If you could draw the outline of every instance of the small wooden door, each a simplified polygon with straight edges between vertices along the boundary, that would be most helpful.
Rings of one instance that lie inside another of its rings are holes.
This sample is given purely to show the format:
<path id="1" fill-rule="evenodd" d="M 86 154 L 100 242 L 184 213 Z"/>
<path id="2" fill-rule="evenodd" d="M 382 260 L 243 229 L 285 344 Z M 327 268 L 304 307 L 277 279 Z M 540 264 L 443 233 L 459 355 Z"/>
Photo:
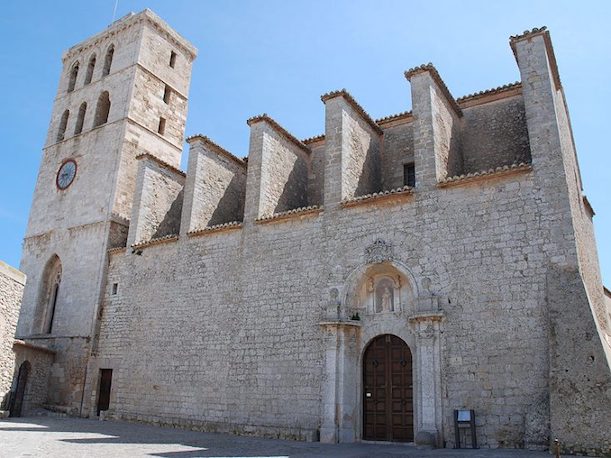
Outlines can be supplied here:
<path id="1" fill-rule="evenodd" d="M 97 409 L 97 415 L 99 416 L 101 411 L 105 411 L 109 409 L 110 399 L 110 394 L 112 378 L 112 369 L 100 369 L 100 379 L 98 400 Z"/>
<path id="2" fill-rule="evenodd" d="M 20 365 L 17 377 L 16 389 L 13 397 L 11 403 L 9 410 L 9 415 L 12 417 L 20 417 L 22 413 L 24 397 L 31 366 L 29 362 L 25 361 Z"/>
<path id="3" fill-rule="evenodd" d="M 387 334 L 375 338 L 369 345 L 365 351 L 363 361 L 363 440 L 407 442 L 413 441 L 413 400 L 412 357 L 410 349 L 405 342 L 396 336 Z"/>

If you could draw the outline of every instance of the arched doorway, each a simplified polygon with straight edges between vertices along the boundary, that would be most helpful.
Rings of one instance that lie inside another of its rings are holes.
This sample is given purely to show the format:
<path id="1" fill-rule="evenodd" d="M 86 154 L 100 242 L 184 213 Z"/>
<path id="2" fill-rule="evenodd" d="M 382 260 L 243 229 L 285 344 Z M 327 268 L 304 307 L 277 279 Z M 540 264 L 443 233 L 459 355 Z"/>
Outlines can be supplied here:
<path id="1" fill-rule="evenodd" d="M 363 360 L 363 440 L 411 442 L 414 438 L 412 355 L 407 344 L 397 336 L 386 334 L 374 338 L 365 349 Z"/>
<path id="2" fill-rule="evenodd" d="M 11 402 L 10 413 L 10 417 L 20 417 L 22 413 L 23 403 L 25 392 L 26 387 L 31 367 L 30 363 L 26 361 L 21 364 L 18 372 L 15 392 Z"/>

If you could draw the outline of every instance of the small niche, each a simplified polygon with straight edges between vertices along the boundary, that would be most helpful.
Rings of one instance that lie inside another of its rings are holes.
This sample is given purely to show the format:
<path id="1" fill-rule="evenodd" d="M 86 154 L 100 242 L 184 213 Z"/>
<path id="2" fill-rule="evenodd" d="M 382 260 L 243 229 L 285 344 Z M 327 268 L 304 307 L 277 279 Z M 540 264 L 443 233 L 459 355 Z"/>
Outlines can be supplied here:
<path id="1" fill-rule="evenodd" d="M 174 51 L 171 51 L 169 63 L 169 65 L 171 68 L 175 68 L 175 66 L 177 55 Z"/>
<path id="2" fill-rule="evenodd" d="M 158 132 L 160 135 L 164 135 L 165 131 L 166 121 L 166 119 L 160 116 L 158 128 Z"/>
<path id="3" fill-rule="evenodd" d="M 118 291 L 118 283 L 113 283 L 112 286 L 112 295 L 116 295 Z"/>

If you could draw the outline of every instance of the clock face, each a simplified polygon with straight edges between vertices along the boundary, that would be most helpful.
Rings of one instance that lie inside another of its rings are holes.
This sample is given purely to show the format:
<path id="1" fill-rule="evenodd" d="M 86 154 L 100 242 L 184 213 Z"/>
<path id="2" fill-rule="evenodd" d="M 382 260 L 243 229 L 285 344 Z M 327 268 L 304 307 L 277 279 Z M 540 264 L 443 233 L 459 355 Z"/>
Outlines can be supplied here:
<path id="1" fill-rule="evenodd" d="M 56 184 L 59 189 L 63 190 L 70 186 L 76 176 L 77 166 L 74 160 L 70 159 L 63 163 L 58 171 L 56 179 Z"/>

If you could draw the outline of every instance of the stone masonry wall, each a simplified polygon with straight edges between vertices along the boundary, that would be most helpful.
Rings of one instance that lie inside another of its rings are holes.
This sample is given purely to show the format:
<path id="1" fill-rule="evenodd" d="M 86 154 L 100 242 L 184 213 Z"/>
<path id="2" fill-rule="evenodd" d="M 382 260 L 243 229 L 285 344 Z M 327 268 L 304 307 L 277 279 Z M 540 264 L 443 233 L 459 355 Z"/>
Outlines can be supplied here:
<path id="1" fill-rule="evenodd" d="M 410 162 L 414 162 L 413 141 L 413 131 L 411 122 L 394 125 L 384 129 L 382 163 L 382 175 L 383 189 L 386 190 L 396 189 L 404 185 L 403 165 Z"/>
<path id="2" fill-rule="evenodd" d="M 23 341 L 17 340 L 13 347 L 15 362 L 15 372 L 13 378 L 13 393 L 16 388 L 17 376 L 19 369 L 22 364 L 29 364 L 30 370 L 28 376 L 23 399 L 22 412 L 22 416 L 31 415 L 38 408 L 42 407 L 48 403 L 49 385 L 49 377 L 54 359 L 54 352 L 42 347 L 27 344 Z"/>
<path id="3" fill-rule="evenodd" d="M 463 109 L 462 146 L 463 166 L 462 173 L 469 173 L 482 171 L 513 163 L 530 162 L 530 151 L 524 109 L 524 103 L 521 95 Z"/>
<path id="4" fill-rule="evenodd" d="M 525 105 L 533 164 L 546 214 L 556 253 L 550 259 L 547 277 L 547 305 L 550 318 L 550 356 L 549 367 L 551 434 L 559 438 L 564 449 L 576 453 L 581 452 L 605 454 L 611 453 L 611 426 L 607 412 L 611 409 L 609 361 L 604 316 L 601 321 L 602 290 L 596 257 L 587 259 L 593 250 L 594 242 L 589 213 L 582 196 L 577 162 L 565 103 L 548 32 L 540 31 L 525 39 L 514 39 L 512 43 L 522 75 Z M 575 427 L 576 417 L 584 427 Z"/>
<path id="5" fill-rule="evenodd" d="M 554 432 L 563 432 L 568 450 L 593 451 L 584 445 L 582 428 L 571 431 L 558 406 L 578 402 L 572 411 L 595 429 L 606 431 L 605 406 L 605 360 L 595 330 L 585 319 L 579 329 L 569 324 L 575 319 L 566 307 L 589 307 L 587 295 L 580 292 L 576 238 L 590 237 L 574 223 L 569 201 L 575 194 L 567 184 L 573 165 L 557 153 L 567 133 L 554 134 L 556 110 L 537 57 L 516 55 L 525 80 L 535 82 L 525 91 L 524 116 L 517 97 L 485 107 L 467 107 L 467 146 L 495 135 L 495 119 L 515 127 L 519 144 L 506 150 L 507 160 L 515 160 L 515 152 L 530 147 L 533 167 L 445 185 L 439 181 L 462 170 L 460 114 L 430 66 L 411 73 L 414 116 L 411 133 L 398 136 L 412 142 L 418 183 L 413 196 L 366 200 L 354 205 L 338 205 L 340 200 L 381 186 L 381 172 L 366 158 L 379 156 L 381 147 L 348 97 L 340 92 L 323 98 L 327 109 L 324 144 L 324 212 L 264 223 L 254 221 L 260 215 L 272 212 L 287 181 L 285 157 L 276 147 L 280 131 L 265 121 L 252 123 L 245 226 L 144 248 L 140 257 L 127 252 L 111 254 L 108 285 L 121 284 L 117 295 L 107 286 L 97 359 L 92 369 L 113 368 L 110 416 L 206 429 L 310 439 L 318 437 L 325 408 L 322 393 L 328 388 L 324 342 L 328 339 L 318 323 L 328 318 L 329 297 L 345 298 L 354 273 L 365 268 L 368 248 L 377 239 L 393 249 L 392 260 L 404 267 L 410 279 L 438 301 L 441 309 L 439 411 L 427 427 L 439 428 L 444 446 L 453 447 L 453 409 L 475 409 L 479 443 L 488 447 L 547 447 Z M 384 323 L 364 316 L 346 352 L 361 355 L 367 342 L 360 338 L 394 330 L 414 346 L 423 340 L 410 322 L 421 309 L 412 301 Z M 342 432 L 347 437 L 360 437 L 360 394 L 353 382 L 334 389 L 355 391 L 344 395 L 340 423 L 356 430 Z M 410 152 L 397 141 L 392 155 L 395 166 L 381 165 L 390 182 L 403 174 L 399 151 Z M 478 168 L 503 159 L 495 150 L 485 155 L 484 148 L 474 150 L 470 166 Z M 606 438 L 597 433 L 589 436 L 601 452 L 607 449 Z M 418 376 L 426 370 L 416 359 L 414 390 L 422 390 Z M 573 355 L 591 367 L 566 366 Z M 529 142 L 525 143 L 520 123 L 527 119 Z M 285 174 L 270 173 L 271 167 L 284 164 Z M 482 129 L 487 117 L 492 120 L 490 130 Z M 427 399 L 427 409 L 438 400 Z M 587 344 L 578 343 L 584 332 Z M 566 347 L 580 345 L 579 352 Z M 602 404 L 589 407 L 597 398 Z"/>
<path id="6" fill-rule="evenodd" d="M 446 97 L 437 85 L 431 86 L 431 105 L 433 125 L 433 139 L 435 146 L 435 153 L 436 175 L 438 181 L 448 177 L 458 175 L 463 168 L 463 163 L 461 145 L 461 125 L 457 115 L 451 107 Z"/>
<path id="7" fill-rule="evenodd" d="M 319 140 L 318 142 L 308 144 L 311 150 L 310 170 L 308 180 L 308 205 L 322 205 L 323 201 L 325 164 L 325 144 L 324 140 Z"/>
<path id="8" fill-rule="evenodd" d="M 137 181 L 136 195 L 128 237 L 128 245 L 144 242 L 169 235 L 178 235 L 180 228 L 180 222 L 182 210 L 184 180 L 184 176 L 176 171 L 163 165 L 150 156 L 143 156 L 140 166 Z"/>
<path id="9" fill-rule="evenodd" d="M 1 261 L 0 263 L 0 410 L 5 410 L 8 402 L 8 395 L 12 383 L 15 364 L 15 357 L 13 351 L 13 346 L 24 287 L 26 279 L 24 274 Z"/>
<path id="10" fill-rule="evenodd" d="M 251 123 L 251 140 L 249 158 L 245 213 L 262 217 L 292 209 L 307 206 L 307 196 L 309 163 L 310 159 L 307 151 L 293 141 L 289 139 L 271 122 L 263 118 Z"/>
<path id="11" fill-rule="evenodd" d="M 185 201 L 183 207 L 183 215 L 181 225 L 181 234 L 198 229 L 225 223 L 243 220 L 246 182 L 246 164 L 239 160 L 223 152 L 206 140 L 197 137 L 190 139 L 189 163 L 187 176 L 185 184 Z"/>
<path id="12" fill-rule="evenodd" d="M 439 445 L 454 446 L 453 409 L 475 409 L 479 442 L 485 447 L 545 447 L 559 433 L 564 447 L 570 451 L 609 452 L 609 374 L 600 337 L 608 336 L 600 278 L 593 256 L 593 231 L 581 192 L 568 121 L 549 37 L 538 32 L 511 41 L 524 82 L 523 98 L 514 95 L 461 110 L 430 64 L 406 73 L 412 84 L 413 119 L 387 128 L 387 137 L 345 91 L 325 95 L 325 137 L 306 147 L 266 116 L 252 118 L 247 180 L 243 186 L 243 169 L 212 155 L 194 156 L 213 180 L 198 190 L 198 167 L 190 164 L 188 185 L 178 167 L 194 49 L 148 11 L 116 21 L 108 31 L 68 51 L 36 189 L 22 266 L 30 277 L 17 332 L 48 347 L 45 351 L 21 358 L 38 358 L 51 368 L 38 370 L 35 401 L 64 404 L 71 413 L 94 415 L 100 369 L 113 369 L 110 417 L 240 433 L 317 440 L 329 405 L 336 414 L 341 438 L 361 438 L 362 393 L 358 391 L 363 352 L 372 335 L 399 334 L 412 347 L 417 431 L 432 434 Z M 352 310 L 347 291 L 354 286 L 356 274 L 381 261 L 371 255 L 371 246 L 385 249 L 383 262 L 400 265 L 412 291 L 426 292 L 380 319 L 366 315 L 329 351 L 328 309 Z M 62 261 L 62 278 L 53 335 L 32 335 L 45 262 L 55 256 Z M 89 110 L 84 132 L 59 141 L 55 135 L 65 108 L 74 114 L 83 100 L 93 107 L 100 91 L 109 90 L 112 105 L 107 125 L 93 129 Z M 66 93 L 68 72 L 75 59 L 86 59 L 95 48 L 102 54 L 112 42 L 117 48 L 111 73 Z M 162 243 L 106 253 L 109 239 L 117 239 L 111 220 L 126 223 L 131 214 L 127 245 L 182 232 Z M 417 189 L 345 203 L 341 201 L 401 185 L 404 161 L 415 160 Z M 448 176 L 515 161 L 516 157 L 532 159 L 532 166 L 443 183 Z M 51 187 L 59 164 L 69 156 L 79 161 L 77 177 L 67 193 Z M 209 225 L 244 211 L 244 224 L 185 236 L 199 219 Z M 324 205 L 324 212 L 310 211 L 264 221 L 261 217 L 315 203 Z M 156 123 L 165 113 L 170 119 L 163 134 L 157 132 Z M 341 346 L 355 363 L 341 368 Z M 353 378 L 346 384 L 329 383 L 332 376 Z M 49 381 L 45 401 L 40 386 L 46 376 Z M 426 359 L 425 342 L 438 350 Z M 437 329 L 419 326 L 434 317 Z M 171 90 L 169 103 L 162 101 L 166 86 Z M 99 315 L 99 336 L 91 335 Z M 93 342 L 97 351 L 88 361 Z"/>
<path id="13" fill-rule="evenodd" d="M 545 392 L 547 381 L 547 323 L 541 305 L 545 296 L 546 255 L 529 241 L 548 237 L 540 228 L 532 197 L 532 182 L 529 175 L 519 177 L 422 194 L 414 202 L 382 207 L 375 205 L 340 210 L 307 220 L 261 225 L 230 232 L 191 238 L 145 249 L 142 256 L 113 255 L 109 272 L 109 284 L 120 282 L 120 296 L 107 295 L 100 342 L 100 358 L 116 371 L 112 409 L 116 416 L 194 425 L 206 428 L 312 437 L 319 427 L 320 391 L 322 383 L 322 333 L 317 324 L 324 316 L 329 287 L 344 283 L 350 272 L 362 264 L 364 248 L 379 236 L 395 245 L 397 258 L 407 265 L 416 278 L 432 277 L 435 294 L 450 297 L 443 343 L 445 439 L 452 444 L 452 408 L 476 408 L 480 442 L 489 446 L 521 446 L 532 402 Z M 477 324 L 486 321 L 486 332 Z M 519 226 L 508 224 L 517 218 Z M 157 352 L 160 345 L 168 351 Z"/>
<path id="14" fill-rule="evenodd" d="M 174 147 L 180 149 L 182 145 L 186 119 L 186 113 L 187 99 L 181 94 L 174 90 L 155 75 L 143 69 L 137 68 L 130 106 L 130 117 L 152 133 L 157 133 Z M 165 120 L 164 133 L 158 132 L 159 124 L 161 117 Z M 163 101 L 166 88 L 169 92 L 168 101 Z M 173 156 L 178 155 L 174 152 Z"/>
<path id="15" fill-rule="evenodd" d="M 309 159 L 303 151 L 290 146 L 290 143 L 276 135 L 264 135 L 264 154 L 262 176 L 262 183 L 264 187 L 264 203 L 262 209 L 262 214 L 267 215 L 301 207 L 307 205 L 307 191 L 308 165 Z"/>
<path id="16" fill-rule="evenodd" d="M 381 187 L 380 164 L 380 155 L 381 143 L 379 135 L 358 115 L 352 107 L 345 105 L 342 115 L 342 143 L 346 149 L 342 161 L 342 198 L 347 199 L 380 191 Z"/>
<path id="17" fill-rule="evenodd" d="M 551 370 L 552 398 L 552 430 L 554 434 L 564 439 L 563 448 L 574 453 L 584 453 L 611 454 L 611 424 L 608 413 L 611 409 L 611 373 L 608 366 L 611 361 L 611 330 L 609 326 L 603 291 L 591 214 L 584 201 L 576 156 L 563 94 L 561 90 L 555 92 L 556 109 L 563 161 L 567 170 L 566 179 L 575 234 L 578 268 L 567 271 L 555 272 L 555 279 L 550 279 L 550 289 L 556 285 L 555 291 L 549 293 L 553 311 L 557 314 L 552 337 L 555 341 Z M 580 418 L 582 423 L 590 427 L 583 430 L 573 426 L 574 417 Z"/>

